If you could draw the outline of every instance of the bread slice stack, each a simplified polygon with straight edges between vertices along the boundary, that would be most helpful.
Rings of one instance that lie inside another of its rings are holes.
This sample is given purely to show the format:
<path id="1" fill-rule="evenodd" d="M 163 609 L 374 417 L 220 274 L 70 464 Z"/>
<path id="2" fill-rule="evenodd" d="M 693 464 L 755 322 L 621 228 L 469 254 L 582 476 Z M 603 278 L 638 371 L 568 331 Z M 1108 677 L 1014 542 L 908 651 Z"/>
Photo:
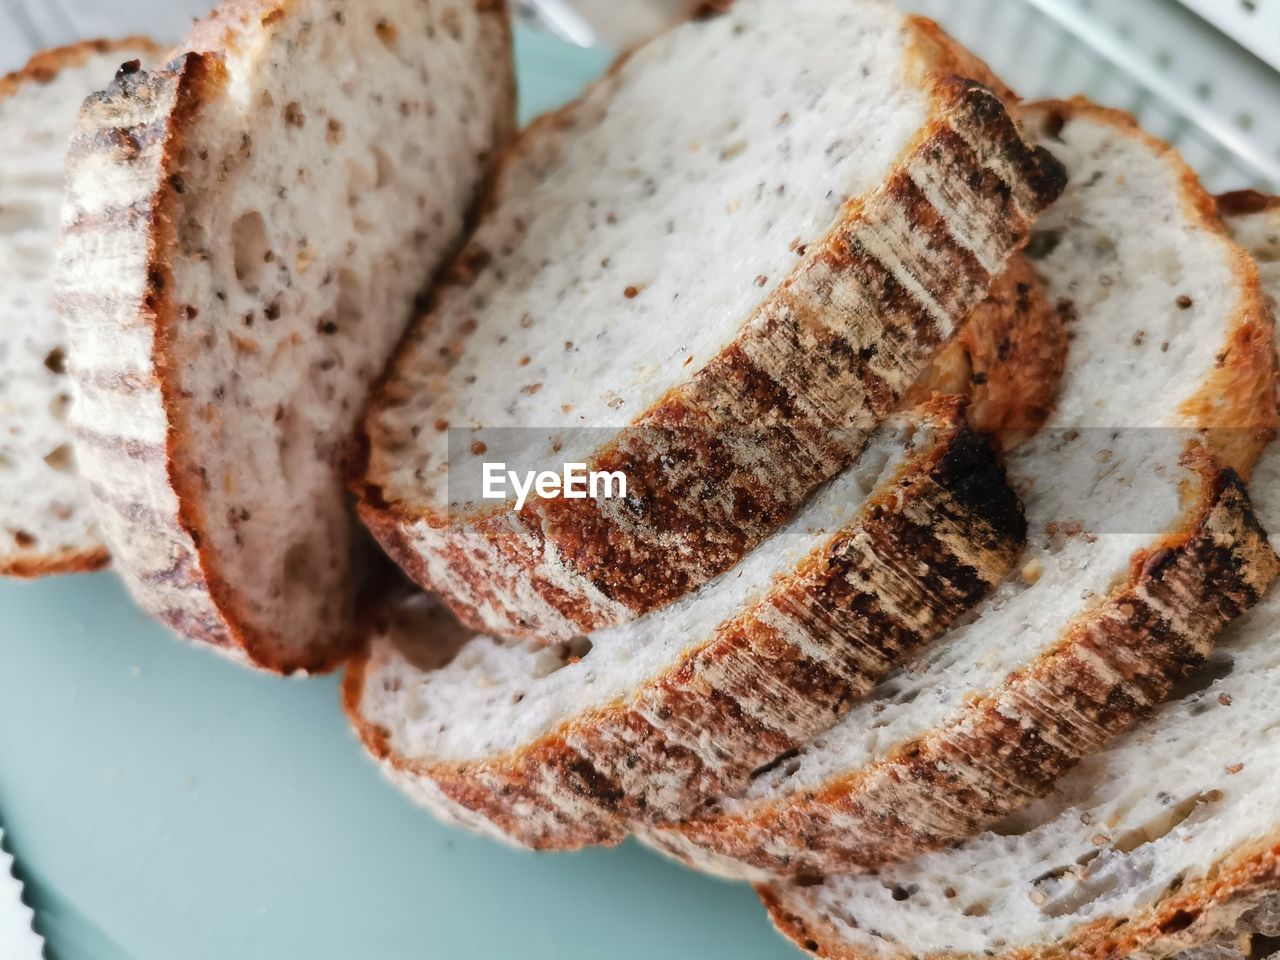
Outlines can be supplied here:
<path id="1" fill-rule="evenodd" d="M 1028 146 L 1004 106 L 1007 93 L 987 69 L 927 21 L 906 17 L 881 2 L 739 0 L 723 12 L 686 22 L 627 55 L 579 100 L 529 127 L 508 153 L 469 245 L 397 356 L 366 422 L 367 462 L 357 487 L 363 519 L 390 554 L 418 583 L 437 592 L 471 627 L 501 635 L 560 641 L 631 620 L 679 600 L 739 563 L 860 454 L 869 437 L 984 296 L 1043 208 L 1061 189 L 1061 169 L 1045 151 Z M 626 498 L 482 500 L 482 466 L 493 461 L 522 473 L 574 462 L 629 478 Z"/>
<path id="2" fill-rule="evenodd" d="M 30 444 L 14 462 L 59 473 L 40 493 L 71 507 L 17 572 L 115 562 L 140 604 L 183 636 L 275 673 L 318 672 L 348 660 L 343 701 L 358 737 L 396 786 L 444 819 L 520 847 L 555 851 L 639 839 L 710 874 L 754 880 L 780 929 L 812 953 L 839 958 L 1229 956 L 1237 937 L 1280 935 L 1269 715 L 1277 556 L 1268 533 L 1280 460 L 1265 451 L 1280 421 L 1273 309 L 1263 291 L 1280 259 L 1280 204 L 1248 193 L 1213 202 L 1175 152 L 1121 114 L 1078 100 L 1025 104 L 935 25 L 874 0 L 748 0 L 712 5 L 625 56 L 579 99 L 514 136 L 510 35 L 504 4 L 418 0 L 232 0 L 200 23 L 164 68 L 130 63 L 84 105 L 70 148 L 58 273 L 59 308 L 22 359 L 22 402 L 62 408 L 62 359 L 75 380 L 74 445 L 83 476 Z M 489 468 L 514 477 L 572 465 L 625 478 L 618 496 L 489 495 Z M 417 586 L 374 576 L 379 605 L 356 609 L 366 575 L 358 519 Z M 0 110 L 39 111 L 43 93 L 66 104 L 89 79 L 62 62 L 66 78 L 0 99 Z M 38 296 L 44 275 L 4 284 L 5 296 Z M 44 509 L 32 495 L 4 527 Z M 59 190 L 45 178 L 36 194 L 47 207 Z M 51 423 L 39 443 L 66 443 Z M 98 527 L 75 506 L 88 495 Z"/>
<path id="3" fill-rule="evenodd" d="M 95 41 L 43 52 L 18 71 L 0 79 L 0 128 L 25 132 L 20 149 L 7 150 L 0 164 L 0 576 L 34 577 L 99 569 L 110 560 L 89 501 L 87 487 L 78 473 L 68 417 L 72 398 L 66 329 L 55 308 L 53 286 L 63 189 L 62 162 L 82 100 L 124 60 L 155 59 L 159 51 L 144 37 L 115 42 Z"/>
<path id="4" fill-rule="evenodd" d="M 285 673 L 324 670 L 340 662 L 355 641 L 356 531 L 346 498 L 343 463 L 368 395 L 412 316 L 415 299 L 460 241 L 466 217 L 513 122 L 511 60 L 506 5 L 385 0 L 349 4 L 333 0 L 228 2 L 200 23 L 166 68 L 150 73 L 127 65 L 108 89 L 86 102 L 70 151 L 59 286 L 79 392 L 74 417 L 78 449 L 116 565 L 140 605 L 179 633 L 261 668 Z"/>
<path id="5" fill-rule="evenodd" d="M 1243 959 L 1268 954 L 1280 932 L 1280 824 L 1274 802 L 1280 787 L 1276 750 L 1276 693 L 1280 688 L 1280 597 L 1274 591 L 1223 635 L 1208 669 L 1186 685 L 1150 721 L 1081 764 L 1052 794 L 955 850 L 931 854 L 873 877 L 829 878 L 818 886 L 775 885 L 761 889 L 776 923 L 801 946 L 818 956 L 883 960 L 944 954 L 951 957 L 1078 957 L 1115 956 Z M 1222 199 L 1230 231 L 1257 257 L 1271 295 L 1280 297 L 1280 201 L 1242 193 Z M 1252 481 L 1261 521 L 1271 530 L 1280 530 L 1280 452 L 1273 448 L 1260 461 Z"/>
<path id="6" fill-rule="evenodd" d="M 1127 116 L 1077 101 L 1033 104 L 1022 110 L 1029 132 L 1055 147 L 1071 178 L 1066 194 L 1036 225 L 1035 262 L 1047 294 L 1069 316 L 1070 356 L 1054 414 L 1037 436 L 1010 456 L 1009 471 L 1026 504 L 1030 538 L 1020 577 L 1007 581 L 975 618 L 858 705 L 837 727 L 709 813 L 649 837 L 657 845 L 705 867 L 736 876 L 822 875 L 874 869 L 971 836 L 1044 793 L 1069 767 L 1133 724 L 1210 657 L 1216 631 L 1256 603 L 1280 570 L 1242 485 L 1275 425 L 1275 344 L 1255 265 L 1222 231 L 1208 198 L 1174 153 L 1141 133 Z"/>

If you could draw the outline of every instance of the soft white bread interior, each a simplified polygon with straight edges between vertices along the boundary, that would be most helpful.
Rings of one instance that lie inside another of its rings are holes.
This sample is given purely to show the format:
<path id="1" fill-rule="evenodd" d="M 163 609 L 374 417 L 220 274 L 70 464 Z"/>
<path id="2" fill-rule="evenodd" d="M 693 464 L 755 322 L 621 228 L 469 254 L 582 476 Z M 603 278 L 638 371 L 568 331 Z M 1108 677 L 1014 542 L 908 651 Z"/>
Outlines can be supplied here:
<path id="1" fill-rule="evenodd" d="M 61 299 L 72 335 L 72 361 L 80 392 L 74 415 L 82 464 L 93 485 L 103 529 L 120 571 L 140 604 L 179 633 L 260 667 L 281 672 L 324 670 L 342 657 L 353 642 L 353 524 L 344 487 L 343 461 L 366 399 L 412 316 L 415 299 L 459 242 L 467 216 L 513 123 L 512 67 L 506 5 L 435 0 L 231 0 L 197 25 L 180 53 L 161 71 L 124 70 L 109 89 L 87 101 L 71 151 L 61 256 Z"/>

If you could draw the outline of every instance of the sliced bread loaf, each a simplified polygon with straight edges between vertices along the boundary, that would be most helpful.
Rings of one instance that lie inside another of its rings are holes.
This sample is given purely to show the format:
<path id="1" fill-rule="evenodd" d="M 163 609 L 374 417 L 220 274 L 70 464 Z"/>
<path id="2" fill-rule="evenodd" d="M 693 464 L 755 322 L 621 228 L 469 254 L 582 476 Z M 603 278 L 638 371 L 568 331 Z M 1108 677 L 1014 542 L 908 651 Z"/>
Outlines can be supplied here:
<path id="1" fill-rule="evenodd" d="M 94 41 L 39 53 L 21 70 L 0 79 L 0 123 L 9 144 L 0 161 L 0 575 L 27 577 L 94 570 L 104 566 L 110 558 L 99 534 L 87 490 L 77 471 L 68 418 L 72 392 L 66 368 L 67 334 L 54 306 L 54 270 L 63 191 L 63 159 L 83 99 L 109 79 L 123 60 L 156 58 L 158 51 L 146 38 L 132 38 L 118 42 Z"/>
<path id="2" fill-rule="evenodd" d="M 1209 671 L 1156 714 L 1155 718 L 1082 763 L 1051 795 L 969 843 L 869 877 L 830 878 L 822 885 L 803 888 L 783 883 L 760 890 L 780 929 L 811 953 L 848 960 L 907 960 L 911 958 L 1078 958 L 1123 957 L 1190 960 L 1244 960 L 1273 952 L 1280 929 L 1280 760 L 1276 738 L 1280 680 L 1280 592 L 1273 589 L 1257 607 L 1223 633 Z M 1268 289 L 1280 298 L 1280 201 L 1263 202 L 1261 196 L 1231 195 L 1224 208 L 1230 229 L 1258 258 Z M 1261 522 L 1271 531 L 1280 531 L 1280 449 L 1272 448 L 1258 466 L 1251 486 Z"/>
<path id="3" fill-rule="evenodd" d="M 341 465 L 373 380 L 379 376 L 412 315 L 414 300 L 456 245 L 490 161 L 512 127 L 513 95 L 506 5 L 415 0 L 231 0 L 197 27 L 180 54 L 160 72 L 124 69 L 109 89 L 87 101 L 73 142 L 61 256 L 61 300 L 71 332 L 73 368 L 79 391 L 74 418 L 79 451 L 116 564 L 140 604 L 179 633 L 267 669 L 284 672 L 329 668 L 353 643 L 352 525 Z"/>
<path id="4" fill-rule="evenodd" d="M 434 305 L 409 336 L 369 416 L 367 466 L 358 484 L 363 518 L 391 555 L 421 584 L 440 593 L 468 625 L 497 634 L 559 640 L 628 620 L 678 599 L 732 567 L 848 463 L 989 288 L 1041 209 L 1062 189 L 1062 170 L 1045 152 L 1028 148 L 995 91 L 998 81 L 928 21 L 903 16 L 882 2 L 738 0 L 724 12 L 684 24 L 626 56 L 577 102 L 531 126 L 506 158 L 480 225 Z M 482 499 L 483 464 L 500 462 L 517 473 L 561 470 L 566 462 L 626 475 L 626 497 Z"/>
<path id="5" fill-rule="evenodd" d="M 1247 474 L 1275 424 L 1273 326 L 1252 259 L 1226 236 L 1207 197 L 1173 149 L 1142 134 L 1129 117 L 1076 101 L 1036 105 L 1025 110 L 1029 131 L 1052 145 L 1072 178 L 1064 196 L 1037 226 L 1032 248 L 1044 287 L 1066 317 L 1073 342 L 1057 409 L 1042 432 L 1009 457 L 1009 473 L 1027 506 L 1029 550 L 1021 576 L 1008 582 L 964 625 L 850 711 L 841 724 L 697 819 L 647 834 L 648 841 L 707 870 L 734 876 L 821 875 L 871 869 L 964 839 L 1049 791 L 1059 776 L 1159 703 L 1178 680 L 1206 661 L 1216 632 L 1257 600 L 1280 568 L 1254 518 L 1238 472 Z"/>
<path id="6" fill-rule="evenodd" d="M 914 393 L 923 404 L 881 429 L 856 466 L 832 483 L 795 520 L 731 571 L 683 600 L 639 620 L 553 647 L 473 635 L 426 597 L 407 600 L 375 627 L 369 649 L 349 667 L 343 694 L 353 726 L 394 783 L 444 818 L 527 847 L 564 849 L 620 841 L 634 821 L 669 821 L 746 782 L 754 770 L 827 728 L 897 662 L 969 609 L 1006 574 L 1025 540 L 1022 518 L 989 445 L 964 426 L 959 398 L 938 394 L 945 387 L 971 390 L 980 427 L 1012 436 L 1033 429 L 1047 411 L 1064 364 L 1067 337 L 1061 319 L 1044 298 L 1026 261 L 1019 256 Z"/>
<path id="7" fill-rule="evenodd" d="M 663 610 L 572 643 L 549 646 L 470 634 L 426 597 L 410 600 L 376 631 L 368 658 L 348 668 L 346 706 L 369 751 L 401 775 L 429 779 L 438 791 L 523 846 L 564 849 L 622 840 L 631 819 L 664 821 L 685 815 L 699 802 L 744 784 L 756 768 L 825 729 L 896 662 L 975 604 L 1011 567 L 1023 546 L 1024 520 L 989 444 L 964 428 L 957 398 L 937 398 L 897 429 L 884 428 L 859 462 L 820 494 L 795 521 L 724 576 Z"/>

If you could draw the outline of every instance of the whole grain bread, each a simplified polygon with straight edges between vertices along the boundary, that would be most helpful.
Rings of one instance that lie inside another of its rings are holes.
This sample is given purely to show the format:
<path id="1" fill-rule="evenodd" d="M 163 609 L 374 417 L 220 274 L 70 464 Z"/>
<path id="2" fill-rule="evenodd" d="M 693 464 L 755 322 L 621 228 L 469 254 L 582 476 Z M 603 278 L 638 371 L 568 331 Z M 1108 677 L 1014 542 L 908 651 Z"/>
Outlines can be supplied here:
<path id="1" fill-rule="evenodd" d="M 77 470 L 68 417 L 72 393 L 66 367 L 67 334 L 54 305 L 54 270 L 63 191 L 63 160 L 82 100 L 108 80 L 123 60 L 156 58 L 159 52 L 148 39 L 136 37 L 118 41 L 97 40 L 41 52 L 19 71 L 0 78 L 0 123 L 9 144 L 0 161 L 0 576 L 34 577 L 99 569 L 110 561 L 98 531 L 88 492 Z"/>
<path id="2" fill-rule="evenodd" d="M 1084 762 L 1045 799 L 953 851 L 938 852 L 871 877 L 834 878 L 809 889 L 780 883 L 760 890 L 780 930 L 813 954 L 845 960 L 903 960 L 926 957 L 1067 960 L 1108 957 L 1192 960 L 1241 960 L 1268 955 L 1280 933 L 1280 827 L 1275 804 L 1280 782 L 1275 733 L 1280 675 L 1280 593 L 1274 589 L 1258 605 L 1224 632 L 1208 671 L 1183 689 L 1149 721 Z M 1227 224 L 1240 242 L 1254 253 L 1273 298 L 1280 297 L 1280 202 L 1257 194 L 1235 194 L 1222 198 Z M 1251 486 L 1262 523 L 1280 532 L 1280 449 L 1273 447 L 1259 463 Z"/>
<path id="3" fill-rule="evenodd" d="M 180 634 L 267 670 L 319 671 L 333 665 L 353 644 L 353 522 L 345 494 L 343 461 L 369 393 L 413 314 L 414 299 L 458 244 L 469 210 L 514 122 L 510 38 L 505 4 L 412 0 L 230 0 L 196 27 L 171 64 L 155 73 L 126 67 L 107 90 L 86 102 L 70 153 L 68 195 L 61 248 L 60 297 L 71 333 L 77 445 L 118 568 L 141 606 Z"/>
<path id="4" fill-rule="evenodd" d="M 1256 603 L 1280 567 L 1254 517 L 1242 482 L 1275 426 L 1273 322 L 1252 259 L 1225 234 L 1208 197 L 1173 149 L 1143 134 L 1128 116 L 1077 101 L 1031 105 L 1024 112 L 1030 132 L 1051 144 L 1072 177 L 1063 199 L 1038 223 L 1031 250 L 1047 293 L 1067 317 L 1072 349 L 1057 409 L 1043 431 L 1009 458 L 1009 474 L 1027 506 L 1029 548 L 1021 576 L 1006 583 L 963 625 L 851 710 L 841 724 L 757 778 L 748 789 L 685 823 L 647 832 L 645 840 L 704 869 L 731 876 L 816 875 L 865 871 L 963 840 L 1048 792 L 1062 774 L 1147 713 L 1209 656 L 1216 631 Z"/>
<path id="5" fill-rule="evenodd" d="M 1029 148 L 1005 108 L 1010 95 L 987 70 L 927 20 L 905 17 L 881 2 L 738 0 L 724 12 L 685 23 L 624 57 L 576 103 L 533 124 L 505 159 L 481 223 L 432 307 L 410 334 L 367 420 L 367 464 L 357 485 L 363 520 L 415 581 L 439 593 L 469 626 L 500 635 L 557 641 L 626 621 L 679 599 L 735 565 L 846 466 L 983 296 L 1062 183 L 1062 170 L 1045 151 Z M 628 477 L 626 498 L 484 500 L 479 483 L 484 463 L 535 471 L 575 462 Z"/>
<path id="6" fill-rule="evenodd" d="M 728 574 L 663 610 L 572 643 L 550 646 L 472 634 L 426 597 L 410 599 L 375 631 L 370 653 L 349 668 L 345 690 L 347 709 L 368 750 L 402 776 L 428 779 L 439 792 L 513 841 L 537 849 L 568 849 L 623 840 L 631 822 L 681 818 L 698 803 L 745 785 L 754 770 L 826 729 L 900 659 L 972 607 L 1010 570 L 1023 545 L 1023 516 L 988 443 L 965 428 L 957 398 L 936 398 L 897 429 L 883 429 L 858 463 L 820 494 L 797 518 Z"/>
<path id="7" fill-rule="evenodd" d="M 444 817 L 517 844 L 542 849 L 618 842 L 633 822 L 669 821 L 746 782 L 753 772 L 827 728 L 896 663 L 968 610 L 1009 571 L 1023 543 L 1024 523 L 989 444 L 965 426 L 960 398 L 939 393 L 951 387 L 973 391 L 977 427 L 1015 439 L 1043 419 L 1064 366 L 1067 332 L 1020 257 L 912 395 L 921 405 L 882 428 L 856 466 L 828 486 L 797 518 L 722 578 L 649 617 L 555 647 L 473 635 L 424 597 L 407 601 L 376 627 L 369 649 L 350 666 L 343 692 L 353 726 L 395 784 Z"/>

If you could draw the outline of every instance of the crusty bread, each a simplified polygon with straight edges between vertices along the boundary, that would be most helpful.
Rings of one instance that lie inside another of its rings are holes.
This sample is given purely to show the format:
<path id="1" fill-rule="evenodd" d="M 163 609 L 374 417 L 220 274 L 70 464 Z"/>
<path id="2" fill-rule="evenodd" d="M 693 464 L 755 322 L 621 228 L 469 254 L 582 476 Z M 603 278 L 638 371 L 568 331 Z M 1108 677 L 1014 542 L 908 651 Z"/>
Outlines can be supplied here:
<path id="1" fill-rule="evenodd" d="M 61 258 L 61 301 L 68 320 L 79 399 L 74 414 L 78 447 L 117 566 L 140 604 L 179 633 L 266 669 L 283 672 L 327 669 L 353 642 L 351 548 L 354 532 L 340 467 L 368 394 L 412 316 L 414 300 L 459 241 L 469 208 L 512 124 L 513 90 L 505 4 L 410 0 L 230 0 L 196 28 L 180 54 L 162 71 L 123 70 L 109 90 L 87 101 L 71 150 Z"/>
<path id="2" fill-rule="evenodd" d="M 66 370 L 67 334 L 54 306 L 53 286 L 58 228 L 63 192 L 63 160 L 82 100 L 108 80 L 123 60 L 155 57 L 159 51 L 144 37 L 119 41 L 93 41 L 39 53 L 21 70 L 0 79 L 0 126 L 5 132 L 8 146 L 0 160 L 0 575 L 30 577 L 95 570 L 106 564 L 110 557 L 98 533 L 87 490 L 77 471 L 67 417 L 72 393 Z"/>
<path id="3" fill-rule="evenodd" d="M 1005 583 L 969 622 L 853 709 L 838 726 L 698 819 L 647 835 L 652 843 L 708 870 L 735 876 L 820 875 L 876 868 L 969 837 L 1051 789 L 1057 778 L 1160 702 L 1176 681 L 1205 662 L 1217 631 L 1255 602 L 1278 572 L 1278 562 L 1254 518 L 1238 473 L 1247 474 L 1275 424 L 1273 326 L 1252 260 L 1225 235 L 1208 198 L 1173 149 L 1142 134 L 1129 117 L 1076 101 L 1036 105 L 1023 111 L 1030 131 L 1052 145 L 1072 177 L 1065 195 L 1037 226 L 1032 248 L 1046 292 L 1070 318 L 1071 350 L 1058 407 L 1043 431 L 1009 458 L 1009 474 L 1027 503 L 1029 549 L 1022 576 Z"/>
<path id="4" fill-rule="evenodd" d="M 1160 710 L 1154 718 L 1082 764 L 1048 797 L 973 841 L 870 878 L 834 878 L 808 890 L 780 884 L 761 891 L 780 929 L 807 949 L 824 957 L 884 960 L 931 957 L 1066 960 L 1070 958 L 1131 957 L 1153 960 L 1238 960 L 1267 955 L 1280 933 L 1280 765 L 1276 737 L 1280 675 L 1280 591 L 1273 589 L 1257 607 L 1223 633 L 1209 673 Z M 1228 225 L 1238 240 L 1257 256 L 1267 289 L 1280 298 L 1280 202 L 1236 194 L 1223 199 Z M 1252 487 L 1261 522 L 1271 531 L 1280 531 L 1280 449 L 1273 447 L 1258 465 Z"/>
<path id="5" fill-rule="evenodd" d="M 425 596 L 407 601 L 377 628 L 369 655 L 349 668 L 345 689 L 348 712 L 370 752 L 402 775 L 430 780 L 441 793 L 523 846 L 562 850 L 622 840 L 631 820 L 664 821 L 686 815 L 698 802 L 745 785 L 753 770 L 821 732 L 904 656 L 978 602 L 1010 569 L 1024 544 L 1023 516 L 988 443 L 965 428 L 957 398 L 936 398 L 897 429 L 884 428 L 860 460 L 813 501 L 797 519 L 726 575 L 680 601 L 637 621 L 593 633 L 588 639 L 552 647 L 470 634 Z"/>
<path id="6" fill-rule="evenodd" d="M 935 395 L 964 396 L 968 401 L 964 417 L 975 431 L 998 439 L 1002 450 L 1011 451 L 1033 436 L 1050 416 L 1068 354 L 1067 330 L 1063 319 L 1047 300 L 1028 259 L 1018 254 L 961 328 L 953 341 L 937 356 L 903 398 L 903 409 L 911 409 Z"/>
<path id="7" fill-rule="evenodd" d="M 995 91 L 998 81 L 928 21 L 904 17 L 881 2 L 738 0 L 725 12 L 684 24 L 626 56 L 577 102 L 531 126 L 502 165 L 486 214 L 437 301 L 408 338 L 367 421 L 368 461 L 359 489 L 362 519 L 414 580 L 440 593 L 472 627 L 501 635 L 560 640 L 629 620 L 680 598 L 737 563 L 852 460 L 1023 242 L 1036 215 L 1062 188 L 1061 168 L 1044 152 L 1027 147 Z M 521 473 L 575 462 L 627 475 L 627 498 L 481 500 L 484 462 L 504 462 Z"/>
<path id="8" fill-rule="evenodd" d="M 394 783 L 444 818 L 526 847 L 564 849 L 621 840 L 633 821 L 669 821 L 746 782 L 753 771 L 830 726 L 891 667 L 970 608 L 1006 574 L 1024 542 L 1023 518 L 989 446 L 965 428 L 958 398 L 941 392 L 969 390 L 979 427 L 1015 440 L 1044 419 L 1064 364 L 1067 331 L 1020 256 L 912 394 L 912 409 L 881 429 L 857 464 L 810 503 L 794 522 L 746 558 L 734 571 L 666 609 L 557 648 L 472 635 L 426 598 L 408 600 L 375 627 L 372 643 L 348 670 L 343 695 L 353 726 Z"/>

